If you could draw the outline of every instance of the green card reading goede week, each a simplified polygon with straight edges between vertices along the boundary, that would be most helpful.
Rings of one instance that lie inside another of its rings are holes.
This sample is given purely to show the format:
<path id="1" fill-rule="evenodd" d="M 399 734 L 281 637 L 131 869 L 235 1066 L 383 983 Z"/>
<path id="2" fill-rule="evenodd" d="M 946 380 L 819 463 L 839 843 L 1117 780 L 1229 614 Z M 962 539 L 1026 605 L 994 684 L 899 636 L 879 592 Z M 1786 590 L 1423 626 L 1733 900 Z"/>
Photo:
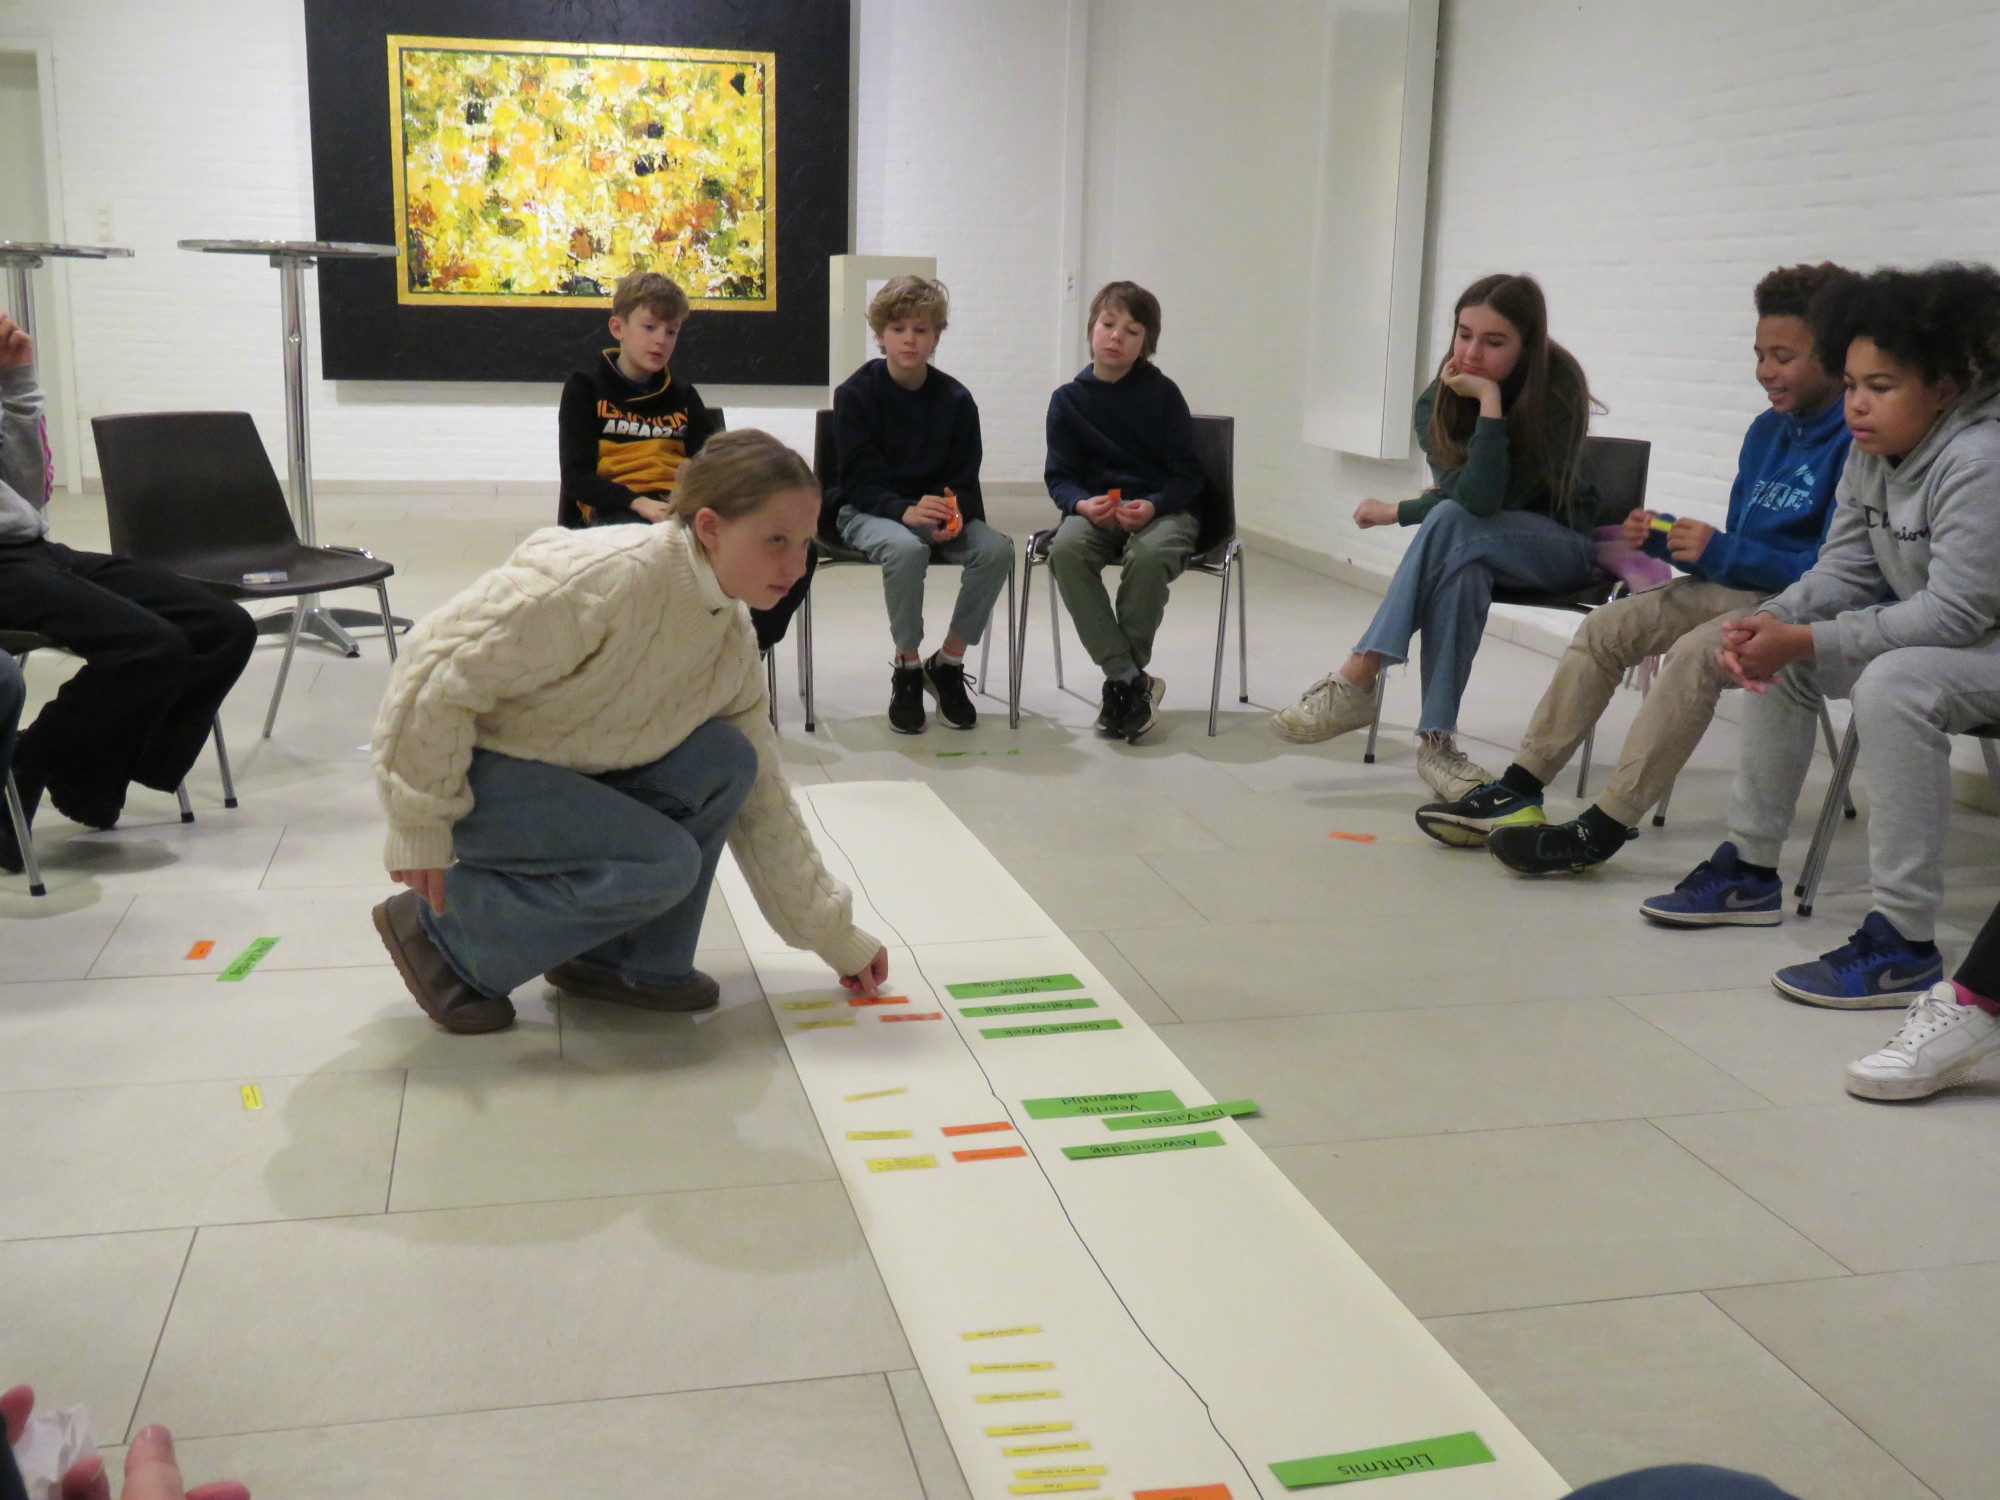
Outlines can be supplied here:
<path id="1" fill-rule="evenodd" d="M 1079 989 L 1084 987 L 1075 974 L 1060 974 L 947 985 L 947 990 L 953 999 L 962 1000 Z"/>
<path id="2" fill-rule="evenodd" d="M 1177 1110 L 1185 1107 L 1176 1093 L 1170 1090 L 1141 1091 L 1033 1098 L 1022 1101 L 1030 1119 L 1038 1119 L 1129 1114 L 1151 1111 Z"/>

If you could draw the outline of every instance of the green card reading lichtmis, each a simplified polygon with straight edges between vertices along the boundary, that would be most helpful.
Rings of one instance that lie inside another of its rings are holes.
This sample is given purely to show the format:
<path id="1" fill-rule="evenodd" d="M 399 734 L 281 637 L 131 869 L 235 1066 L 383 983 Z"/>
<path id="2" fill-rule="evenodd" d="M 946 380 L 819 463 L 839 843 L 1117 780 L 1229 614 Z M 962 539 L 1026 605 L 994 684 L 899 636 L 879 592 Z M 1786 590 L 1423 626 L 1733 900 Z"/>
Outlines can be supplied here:
<path id="1" fill-rule="evenodd" d="M 1169 1089 L 1144 1091 L 1034 1098 L 1021 1101 L 1030 1119 L 1043 1119 L 1124 1114 L 1144 1111 L 1178 1110 L 1184 1107 L 1177 1094 Z"/>
<path id="2" fill-rule="evenodd" d="M 235 982 L 243 980 L 281 940 L 273 935 L 255 938 L 225 969 L 217 973 L 218 982 Z"/>
<path id="3" fill-rule="evenodd" d="M 961 1000 L 990 998 L 1009 995 L 1039 993 L 1083 988 L 1081 981 L 1073 974 L 1061 974 L 949 985 L 946 987 L 952 998 Z"/>
<path id="4" fill-rule="evenodd" d="M 1054 1035 L 1063 1033 L 1105 1031 L 1122 1028 L 1122 1022 L 1115 1018 L 1078 1022 L 1050 1023 L 1010 1027 L 982 1028 L 980 1034 L 988 1039 Z"/>
<path id="5" fill-rule="evenodd" d="M 1120 1131 L 1189 1125 L 1259 1112 L 1259 1107 L 1251 1100 L 1240 1100 L 1219 1104 L 1157 1113 L 1120 1115 L 1106 1118 L 1102 1121 L 1109 1129 Z"/>
<path id="6" fill-rule="evenodd" d="M 1063 1154 L 1071 1160 L 1083 1160 L 1107 1157 L 1163 1153 L 1221 1145 L 1225 1142 L 1220 1134 L 1211 1130 L 1182 1136 L 1160 1137 L 1095 1145 L 1063 1147 Z"/>
<path id="7" fill-rule="evenodd" d="M 1015 1002 L 989 1005 L 964 1007 L 960 1013 L 966 1017 L 975 1018 L 1003 1015 L 1098 1008 L 1096 1000 L 1081 997 L 1049 1000 Z"/>
<path id="8" fill-rule="evenodd" d="M 1273 1473 L 1287 1489 L 1350 1483 L 1495 1461 L 1494 1456 L 1477 1434 L 1470 1431 L 1436 1438 L 1314 1458 L 1270 1464 Z"/>

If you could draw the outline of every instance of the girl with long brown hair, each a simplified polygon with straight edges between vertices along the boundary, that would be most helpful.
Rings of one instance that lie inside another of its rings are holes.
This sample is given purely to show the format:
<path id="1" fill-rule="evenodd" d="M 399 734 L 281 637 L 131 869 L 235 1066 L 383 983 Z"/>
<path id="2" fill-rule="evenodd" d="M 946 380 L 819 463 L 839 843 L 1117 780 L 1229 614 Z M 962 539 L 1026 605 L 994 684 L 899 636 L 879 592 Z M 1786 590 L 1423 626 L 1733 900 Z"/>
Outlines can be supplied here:
<path id="1" fill-rule="evenodd" d="M 1441 799 L 1454 800 L 1492 778 L 1456 747 L 1457 714 L 1496 585 L 1548 593 L 1580 589 L 1591 579 L 1596 498 L 1580 470 L 1590 405 L 1587 381 L 1575 357 L 1549 337 L 1543 291 L 1530 275 L 1501 273 L 1478 279 L 1456 299 L 1451 347 L 1415 407 L 1414 426 L 1436 483 L 1419 497 L 1393 505 L 1371 498 L 1359 502 L 1353 520 L 1362 528 L 1393 524 L 1419 527 L 1373 620 L 1346 663 L 1272 718 L 1276 734 L 1295 743 L 1316 743 L 1371 723 L 1380 669 L 1408 659 L 1411 637 L 1422 636 L 1418 771 Z"/>

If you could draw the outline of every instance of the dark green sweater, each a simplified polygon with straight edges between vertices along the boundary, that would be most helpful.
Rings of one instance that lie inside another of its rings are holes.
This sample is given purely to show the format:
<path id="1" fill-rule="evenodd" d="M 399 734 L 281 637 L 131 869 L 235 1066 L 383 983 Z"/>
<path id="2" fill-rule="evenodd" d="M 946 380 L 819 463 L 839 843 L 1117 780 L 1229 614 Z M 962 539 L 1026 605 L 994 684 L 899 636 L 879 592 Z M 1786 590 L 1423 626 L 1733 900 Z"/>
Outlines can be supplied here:
<path id="1" fill-rule="evenodd" d="M 1580 476 L 1569 516 L 1556 515 L 1554 496 L 1540 477 L 1516 470 L 1511 464 L 1505 418 L 1477 417 L 1462 467 L 1445 471 L 1429 451 L 1426 437 L 1439 385 L 1435 379 L 1416 401 L 1412 422 L 1436 483 L 1420 497 L 1399 503 L 1396 516 L 1400 525 L 1418 525 L 1438 503 L 1453 499 L 1474 515 L 1484 517 L 1506 510 L 1527 510 L 1551 516 L 1587 534 L 1595 525 L 1597 503 L 1586 479 Z M 1549 450 L 1561 454 L 1576 440 L 1569 413 L 1574 404 L 1566 399 L 1568 382 L 1557 377 Z"/>

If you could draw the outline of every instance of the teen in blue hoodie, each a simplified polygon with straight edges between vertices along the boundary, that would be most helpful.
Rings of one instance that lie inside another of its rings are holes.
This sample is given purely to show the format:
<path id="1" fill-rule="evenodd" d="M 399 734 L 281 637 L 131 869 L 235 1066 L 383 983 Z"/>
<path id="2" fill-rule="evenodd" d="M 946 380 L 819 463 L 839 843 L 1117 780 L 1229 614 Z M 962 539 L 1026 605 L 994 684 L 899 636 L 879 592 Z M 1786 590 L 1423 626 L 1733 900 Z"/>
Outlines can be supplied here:
<path id="1" fill-rule="evenodd" d="M 1637 511 L 1625 523 L 1628 544 L 1660 549 L 1686 576 L 1596 610 L 1577 632 L 1529 725 L 1514 763 L 1498 778 L 1455 802 L 1430 804 L 1417 812 L 1418 825 L 1438 841 L 1466 848 L 1483 844 L 1509 869 L 1534 874 L 1578 871 L 1606 861 L 1630 838 L 1645 813 L 1665 796 L 1711 720 L 1721 691 L 1733 681 L 1716 659 L 1722 626 L 1798 580 L 1817 555 L 1849 444 L 1837 378 L 1814 355 L 1807 306 L 1822 288 L 1853 274 L 1827 263 L 1774 269 L 1755 288 L 1757 374 L 1771 406 L 1754 420 L 1744 440 L 1724 530 L 1684 517 L 1657 531 L 1653 512 Z M 1664 658 L 1624 744 L 1617 767 L 1599 801 L 1570 822 L 1549 825 L 1542 810 L 1543 786 L 1561 770 L 1605 709 L 1626 671 L 1655 654 Z"/>

